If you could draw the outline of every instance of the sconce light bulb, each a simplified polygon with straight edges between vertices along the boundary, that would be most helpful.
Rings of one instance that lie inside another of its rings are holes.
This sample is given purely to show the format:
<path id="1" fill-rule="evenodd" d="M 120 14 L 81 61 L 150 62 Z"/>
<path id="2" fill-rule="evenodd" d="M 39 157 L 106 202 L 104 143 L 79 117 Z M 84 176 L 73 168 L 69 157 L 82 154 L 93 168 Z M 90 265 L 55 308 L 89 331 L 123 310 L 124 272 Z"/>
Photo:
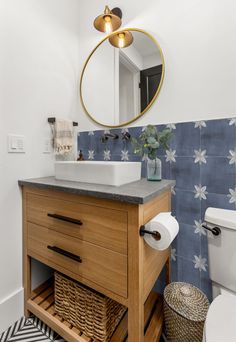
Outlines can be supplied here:
<path id="1" fill-rule="evenodd" d="M 104 16 L 105 26 L 105 32 L 109 34 L 112 32 L 111 17 L 109 15 L 105 15 L 107 16 Z"/>
<path id="2" fill-rule="evenodd" d="M 118 44 L 119 48 L 124 48 L 125 44 L 125 34 L 123 33 L 121 33 L 117 36 L 119 37 Z"/>
<path id="3" fill-rule="evenodd" d="M 109 15 L 105 15 L 107 16 L 104 16 L 104 20 L 107 22 L 111 22 L 111 17 Z"/>

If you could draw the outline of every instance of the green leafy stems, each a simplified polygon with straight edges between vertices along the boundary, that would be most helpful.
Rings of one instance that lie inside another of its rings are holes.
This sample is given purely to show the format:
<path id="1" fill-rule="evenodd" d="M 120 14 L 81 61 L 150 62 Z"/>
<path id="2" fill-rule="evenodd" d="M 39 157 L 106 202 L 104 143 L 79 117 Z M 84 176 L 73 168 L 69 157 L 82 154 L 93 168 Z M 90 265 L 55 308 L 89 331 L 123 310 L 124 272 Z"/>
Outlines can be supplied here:
<path id="1" fill-rule="evenodd" d="M 132 142 L 134 151 L 134 153 L 139 155 L 143 157 L 143 156 L 147 156 L 149 159 L 154 160 L 157 158 L 157 152 L 160 147 L 164 149 L 168 149 L 169 148 L 168 144 L 170 139 L 172 135 L 172 131 L 170 129 L 166 128 L 159 132 L 155 126 L 153 125 L 148 125 L 138 138 L 132 138 Z"/>

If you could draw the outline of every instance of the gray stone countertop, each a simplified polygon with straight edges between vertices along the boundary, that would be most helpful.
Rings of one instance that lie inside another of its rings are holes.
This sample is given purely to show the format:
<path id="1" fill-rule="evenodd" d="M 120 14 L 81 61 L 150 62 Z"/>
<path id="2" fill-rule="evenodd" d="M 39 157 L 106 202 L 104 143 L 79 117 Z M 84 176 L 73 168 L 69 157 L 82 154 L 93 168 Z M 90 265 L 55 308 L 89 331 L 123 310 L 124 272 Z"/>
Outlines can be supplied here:
<path id="1" fill-rule="evenodd" d="M 70 181 L 58 180 L 52 176 L 53 177 L 35 178 L 36 179 L 19 180 L 18 182 L 20 186 L 24 186 L 37 188 L 55 190 L 70 193 L 95 197 L 99 198 L 115 200 L 117 201 L 136 204 L 143 204 L 162 193 L 176 184 L 174 180 L 163 180 L 158 182 L 152 181 L 148 181 L 143 178 L 139 181 L 137 181 L 120 186 L 112 186 L 96 184 L 76 182 Z"/>

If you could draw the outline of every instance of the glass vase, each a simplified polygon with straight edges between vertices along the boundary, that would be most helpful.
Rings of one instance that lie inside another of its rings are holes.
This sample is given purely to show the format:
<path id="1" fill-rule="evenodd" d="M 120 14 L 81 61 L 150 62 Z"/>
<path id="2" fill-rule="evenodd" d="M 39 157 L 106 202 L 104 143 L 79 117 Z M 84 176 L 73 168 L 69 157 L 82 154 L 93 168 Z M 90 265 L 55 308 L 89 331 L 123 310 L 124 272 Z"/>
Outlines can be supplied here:
<path id="1" fill-rule="evenodd" d="M 147 179 L 150 181 L 161 181 L 162 173 L 162 163 L 160 159 L 158 158 L 154 158 L 156 159 L 148 159 L 147 162 Z"/>

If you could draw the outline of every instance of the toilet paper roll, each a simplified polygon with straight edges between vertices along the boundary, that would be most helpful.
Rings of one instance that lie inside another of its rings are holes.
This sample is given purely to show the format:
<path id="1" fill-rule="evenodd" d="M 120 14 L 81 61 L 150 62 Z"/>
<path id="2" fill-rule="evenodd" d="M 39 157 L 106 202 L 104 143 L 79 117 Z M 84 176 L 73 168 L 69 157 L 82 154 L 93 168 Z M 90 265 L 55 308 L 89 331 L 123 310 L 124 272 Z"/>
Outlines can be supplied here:
<path id="1" fill-rule="evenodd" d="M 158 241 L 153 235 L 147 234 L 144 235 L 144 238 L 147 244 L 154 249 L 162 251 L 168 248 L 177 235 L 179 231 L 179 225 L 176 219 L 172 216 L 170 212 L 166 212 L 164 213 L 160 213 L 145 225 L 145 229 L 154 232 L 156 231 L 160 233 L 161 237 Z"/>

